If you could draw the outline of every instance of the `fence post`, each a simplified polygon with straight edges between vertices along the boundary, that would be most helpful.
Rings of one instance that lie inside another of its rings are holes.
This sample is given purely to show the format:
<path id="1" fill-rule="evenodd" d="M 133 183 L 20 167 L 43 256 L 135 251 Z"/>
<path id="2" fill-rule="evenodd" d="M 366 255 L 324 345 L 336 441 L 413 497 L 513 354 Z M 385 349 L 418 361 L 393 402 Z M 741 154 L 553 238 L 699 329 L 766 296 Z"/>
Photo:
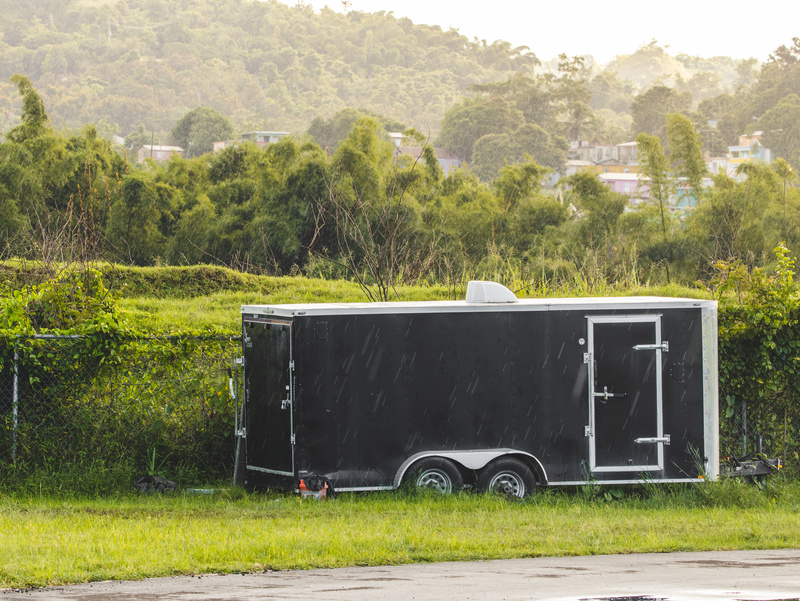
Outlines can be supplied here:
<path id="1" fill-rule="evenodd" d="M 19 404 L 19 364 L 18 337 L 14 345 L 14 369 L 13 382 L 12 405 L 12 461 L 16 464 L 17 448 L 18 416 Z"/>
<path id="2" fill-rule="evenodd" d="M 747 404 L 745 398 L 742 401 L 742 455 L 743 457 L 747 455 Z"/>
<path id="3" fill-rule="evenodd" d="M 240 396 L 241 390 L 239 386 L 240 365 L 243 372 L 243 357 L 234 357 L 234 365 L 232 391 L 234 398 L 235 423 L 234 438 L 236 446 L 235 451 L 233 482 L 237 486 L 240 482 L 240 463 L 243 459 L 244 453 L 241 448 L 242 437 L 240 436 L 245 425 L 240 421 Z"/>

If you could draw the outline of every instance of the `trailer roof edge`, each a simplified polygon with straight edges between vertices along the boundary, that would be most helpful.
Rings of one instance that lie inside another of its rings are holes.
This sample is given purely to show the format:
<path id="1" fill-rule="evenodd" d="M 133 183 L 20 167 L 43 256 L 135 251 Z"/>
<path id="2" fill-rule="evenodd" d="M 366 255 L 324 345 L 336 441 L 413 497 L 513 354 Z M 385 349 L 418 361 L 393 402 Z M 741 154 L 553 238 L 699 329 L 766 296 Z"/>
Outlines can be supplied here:
<path id="1" fill-rule="evenodd" d="M 346 315 L 447 312 L 446 313 L 541 311 L 586 310 L 613 310 L 618 309 L 633 310 L 655 310 L 671 308 L 709 308 L 717 306 L 717 301 L 699 299 L 643 296 L 639 297 L 601 297 L 522 299 L 512 303 L 479 303 L 462 301 L 415 301 L 343 303 L 254 304 L 241 306 L 242 315 L 272 315 L 286 317 L 306 315 Z"/>

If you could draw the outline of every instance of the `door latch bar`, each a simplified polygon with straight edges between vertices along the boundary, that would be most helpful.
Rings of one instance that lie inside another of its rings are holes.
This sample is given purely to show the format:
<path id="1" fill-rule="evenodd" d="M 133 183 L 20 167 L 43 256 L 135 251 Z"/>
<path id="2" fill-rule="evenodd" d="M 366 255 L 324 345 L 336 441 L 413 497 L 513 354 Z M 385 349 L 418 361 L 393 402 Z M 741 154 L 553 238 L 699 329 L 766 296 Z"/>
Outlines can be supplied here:
<path id="1" fill-rule="evenodd" d="M 626 395 L 626 393 L 614 393 L 608 392 L 607 386 L 604 386 L 603 392 L 594 392 L 594 397 L 600 397 L 606 400 L 613 397 L 620 398 L 624 398 Z"/>
<path id="2" fill-rule="evenodd" d="M 662 443 L 666 445 L 670 445 L 670 435 L 668 434 L 661 437 L 644 437 L 635 439 L 634 442 L 638 444 L 647 444 Z"/>
<path id="3" fill-rule="evenodd" d="M 667 340 L 659 344 L 642 344 L 636 345 L 632 348 L 637 351 L 648 350 L 660 350 L 663 352 L 669 352 L 669 344 Z"/>

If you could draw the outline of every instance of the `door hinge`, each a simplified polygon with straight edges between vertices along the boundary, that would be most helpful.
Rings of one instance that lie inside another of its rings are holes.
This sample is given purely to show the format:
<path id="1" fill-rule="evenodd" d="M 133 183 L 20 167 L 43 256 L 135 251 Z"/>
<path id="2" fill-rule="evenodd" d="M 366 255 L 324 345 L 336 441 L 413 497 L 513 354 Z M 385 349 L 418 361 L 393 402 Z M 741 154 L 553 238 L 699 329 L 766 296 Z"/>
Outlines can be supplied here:
<path id="1" fill-rule="evenodd" d="M 585 437 L 589 437 L 592 436 L 592 432 L 591 427 L 587 425 L 585 428 L 584 433 L 585 431 Z"/>
<path id="2" fill-rule="evenodd" d="M 290 370 L 294 370 L 295 368 L 295 363 L 293 360 L 289 362 L 289 368 Z"/>
<path id="3" fill-rule="evenodd" d="M 589 364 L 591 361 L 591 353 L 590 353 L 586 352 L 588 353 L 583 353 L 583 363 L 585 364 Z"/>
<path id="4" fill-rule="evenodd" d="M 290 442 L 293 446 L 294 445 L 296 440 L 295 435 L 291 435 L 290 438 Z"/>
<path id="5" fill-rule="evenodd" d="M 240 437 L 241 438 L 246 438 L 246 429 L 243 428 L 236 431 L 236 436 Z"/>

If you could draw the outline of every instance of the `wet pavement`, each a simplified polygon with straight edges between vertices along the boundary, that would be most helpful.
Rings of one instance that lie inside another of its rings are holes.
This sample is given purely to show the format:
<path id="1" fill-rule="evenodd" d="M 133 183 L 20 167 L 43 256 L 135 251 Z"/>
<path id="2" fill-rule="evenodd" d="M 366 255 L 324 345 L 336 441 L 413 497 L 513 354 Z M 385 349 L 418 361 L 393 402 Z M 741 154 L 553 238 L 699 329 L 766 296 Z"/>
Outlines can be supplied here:
<path id="1" fill-rule="evenodd" d="M 800 550 L 648 554 L 526 559 L 274 572 L 263 573 L 160 578 L 131 582 L 124 581 L 102 582 L 27 591 L 0 591 L 0 601 L 28 600 L 119 601 L 179 600 L 183 601 L 276 600 L 373 601 L 500 601 L 547 600 L 570 601 L 603 599 L 621 601 L 694 601 L 719 600 L 762 601 L 785 600 L 800 601 Z"/>

